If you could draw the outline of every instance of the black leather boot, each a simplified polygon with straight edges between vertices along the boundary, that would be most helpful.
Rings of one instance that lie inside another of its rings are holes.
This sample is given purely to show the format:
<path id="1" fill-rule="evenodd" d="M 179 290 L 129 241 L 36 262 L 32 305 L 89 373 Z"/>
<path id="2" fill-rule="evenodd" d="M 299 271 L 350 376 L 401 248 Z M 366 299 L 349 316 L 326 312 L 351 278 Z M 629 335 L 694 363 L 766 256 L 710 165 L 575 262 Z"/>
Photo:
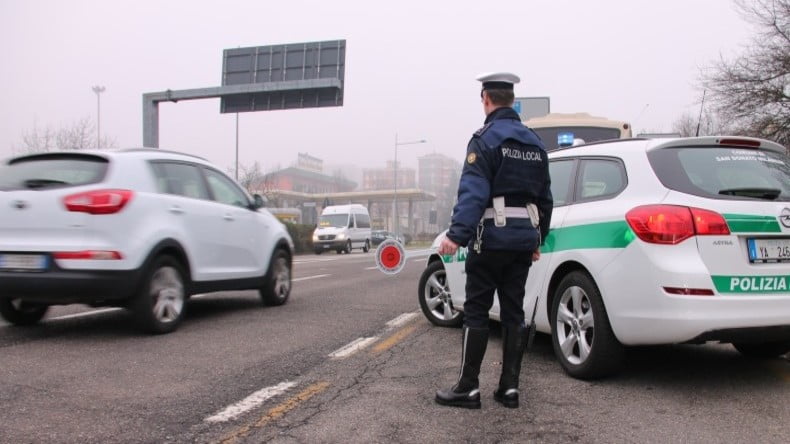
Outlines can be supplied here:
<path id="1" fill-rule="evenodd" d="M 442 405 L 474 409 L 481 408 L 478 377 L 488 341 L 488 328 L 476 328 L 464 327 L 463 332 L 461 372 L 458 381 L 452 388 L 436 391 L 435 401 Z"/>
<path id="2" fill-rule="evenodd" d="M 526 346 L 528 329 L 520 325 L 502 325 L 503 358 L 502 371 L 498 388 L 494 393 L 494 399 L 498 402 L 509 408 L 517 408 L 519 405 L 519 378 L 522 360 Z"/>

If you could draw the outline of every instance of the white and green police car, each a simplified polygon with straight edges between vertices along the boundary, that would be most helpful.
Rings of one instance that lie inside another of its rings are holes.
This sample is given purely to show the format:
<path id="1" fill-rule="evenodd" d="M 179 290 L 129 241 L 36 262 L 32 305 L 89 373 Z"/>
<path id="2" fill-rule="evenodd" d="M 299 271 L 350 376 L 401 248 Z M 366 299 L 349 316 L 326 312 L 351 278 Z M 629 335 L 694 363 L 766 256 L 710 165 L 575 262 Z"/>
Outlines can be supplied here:
<path id="1" fill-rule="evenodd" d="M 625 346 L 716 341 L 731 344 L 743 354 L 763 357 L 778 356 L 790 352 L 790 160 L 784 147 L 766 140 L 738 137 L 703 137 L 666 139 L 626 139 L 588 144 L 549 152 L 554 207 L 550 233 L 541 249 L 541 259 L 533 264 L 526 284 L 525 311 L 528 323 L 537 299 L 536 331 L 552 334 L 555 353 L 566 372 L 577 378 L 594 378 L 613 373 L 623 361 Z M 419 300 L 424 315 L 437 326 L 459 326 L 463 320 L 465 247 L 452 256 L 432 255 L 419 283 Z M 490 316 L 499 321 L 499 308 L 496 300 Z M 437 248 L 442 233 L 432 246 Z"/>

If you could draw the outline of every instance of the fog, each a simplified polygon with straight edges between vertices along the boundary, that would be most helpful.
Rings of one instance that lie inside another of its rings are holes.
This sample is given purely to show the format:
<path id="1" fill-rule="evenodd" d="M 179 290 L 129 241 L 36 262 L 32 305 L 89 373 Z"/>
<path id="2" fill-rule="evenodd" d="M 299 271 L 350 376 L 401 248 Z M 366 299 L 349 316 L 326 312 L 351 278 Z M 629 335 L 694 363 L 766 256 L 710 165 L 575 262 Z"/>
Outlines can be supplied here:
<path id="1" fill-rule="evenodd" d="M 583 112 L 631 122 L 636 131 L 670 131 L 673 121 L 685 113 L 697 114 L 702 93 L 698 83 L 700 70 L 720 58 L 740 54 L 753 32 L 728 0 L 608 0 L 502 1 L 496 2 L 444 1 L 353 2 L 173 1 L 1 0 L 0 5 L 0 37 L 3 59 L 0 80 L 6 92 L 0 105 L 0 158 L 8 157 L 21 147 L 22 135 L 35 127 L 65 127 L 82 118 L 97 119 L 97 97 L 91 86 L 101 85 L 101 133 L 121 147 L 142 146 L 142 93 L 221 85 L 222 50 L 228 48 L 346 39 L 345 101 L 342 107 L 239 113 L 239 160 L 243 166 L 258 161 L 264 172 L 294 164 L 300 151 L 322 159 L 330 166 L 381 167 L 394 156 L 396 134 L 400 141 L 425 139 L 428 143 L 400 146 L 397 157 L 405 166 L 416 167 L 416 157 L 436 151 L 462 160 L 469 137 L 484 121 L 476 76 L 484 71 L 512 71 L 522 78 L 515 91 L 517 96 L 550 96 L 552 112 Z M 219 99 L 160 104 L 160 147 L 204 156 L 224 169 L 234 166 L 236 139 L 235 114 L 219 114 Z"/>

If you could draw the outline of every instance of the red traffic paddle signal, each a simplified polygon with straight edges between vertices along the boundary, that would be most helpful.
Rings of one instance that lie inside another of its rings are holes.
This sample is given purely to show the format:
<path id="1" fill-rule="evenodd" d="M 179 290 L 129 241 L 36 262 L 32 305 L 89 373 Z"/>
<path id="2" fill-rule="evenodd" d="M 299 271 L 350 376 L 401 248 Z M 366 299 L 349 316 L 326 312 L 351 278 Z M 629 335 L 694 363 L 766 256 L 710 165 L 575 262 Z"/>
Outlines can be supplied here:
<path id="1" fill-rule="evenodd" d="M 405 264 L 406 256 L 403 246 L 395 240 L 389 239 L 380 244 L 376 251 L 376 264 L 378 269 L 385 274 L 397 274 L 402 270 Z"/>

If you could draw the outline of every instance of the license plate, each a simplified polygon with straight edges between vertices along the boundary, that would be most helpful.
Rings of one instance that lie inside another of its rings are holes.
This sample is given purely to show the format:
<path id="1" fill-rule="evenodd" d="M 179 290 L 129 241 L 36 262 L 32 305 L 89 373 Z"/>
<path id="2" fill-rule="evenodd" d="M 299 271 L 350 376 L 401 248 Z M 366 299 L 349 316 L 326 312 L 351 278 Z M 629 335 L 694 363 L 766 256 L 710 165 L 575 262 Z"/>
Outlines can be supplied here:
<path id="1" fill-rule="evenodd" d="M 748 239 L 747 242 L 750 262 L 790 262 L 790 238 L 778 238 L 774 239 Z"/>
<path id="2" fill-rule="evenodd" d="M 12 270 L 35 271 L 42 271 L 46 269 L 47 265 L 47 256 L 39 254 L 0 254 L 0 270 Z"/>

